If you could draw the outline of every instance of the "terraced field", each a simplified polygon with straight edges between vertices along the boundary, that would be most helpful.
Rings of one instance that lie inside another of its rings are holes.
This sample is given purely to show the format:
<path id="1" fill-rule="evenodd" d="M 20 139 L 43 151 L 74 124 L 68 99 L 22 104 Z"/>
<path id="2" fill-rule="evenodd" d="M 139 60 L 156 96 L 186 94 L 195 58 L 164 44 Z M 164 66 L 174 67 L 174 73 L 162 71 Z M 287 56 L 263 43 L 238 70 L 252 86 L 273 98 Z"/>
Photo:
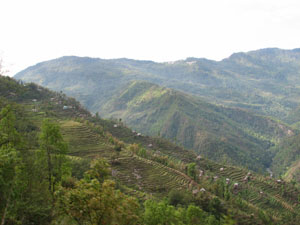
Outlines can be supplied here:
<path id="1" fill-rule="evenodd" d="M 131 156 L 133 157 L 120 158 L 118 165 L 113 166 L 117 178 L 123 183 L 138 190 L 142 190 L 148 193 L 158 193 L 165 194 L 171 190 L 174 189 L 188 188 L 191 181 L 190 179 L 175 172 L 166 167 L 159 163 L 136 156 Z"/>
<path id="2" fill-rule="evenodd" d="M 299 191 L 292 184 L 281 181 L 282 182 L 278 182 L 274 179 L 266 178 L 261 175 L 251 172 L 249 179 L 245 181 L 245 177 L 247 176 L 249 172 L 248 170 L 230 166 L 225 167 L 219 164 L 211 162 L 206 161 L 206 163 L 204 158 L 201 163 L 209 166 L 209 171 L 216 175 L 220 178 L 226 179 L 226 178 L 230 179 L 231 184 L 235 183 L 239 183 L 238 189 L 238 193 L 248 202 L 260 208 L 266 209 L 269 212 L 276 217 L 282 215 L 283 212 L 290 213 L 288 212 L 295 213 L 295 208 L 298 204 L 298 199 Z"/>
<path id="3" fill-rule="evenodd" d="M 113 145 L 108 143 L 106 139 L 100 135 L 94 132 L 86 125 L 82 123 L 71 120 L 66 121 L 61 121 L 60 123 L 63 135 L 65 140 L 69 143 L 69 148 L 71 156 L 72 155 L 86 157 L 94 157 L 100 155 L 107 158 L 111 156 L 113 152 Z"/>
<path id="4" fill-rule="evenodd" d="M 114 122 L 102 121 L 101 125 L 105 132 L 109 132 L 114 136 L 128 144 L 137 143 L 147 149 L 160 152 L 164 154 L 169 155 L 186 163 L 196 162 L 197 168 L 203 170 L 211 183 L 207 183 L 207 180 L 199 179 L 197 183 L 185 174 L 175 169 L 169 167 L 157 162 L 135 155 L 125 147 L 121 152 L 117 153 L 114 149 L 114 144 L 110 143 L 105 135 L 98 134 L 86 123 L 67 120 L 61 122 L 62 132 L 66 140 L 69 142 L 71 155 L 83 157 L 95 157 L 100 156 L 108 159 L 112 164 L 113 177 L 121 184 L 125 185 L 128 193 L 144 198 L 148 196 L 164 197 L 171 189 L 200 190 L 203 186 L 207 191 L 213 182 L 213 177 L 218 175 L 218 179 L 230 179 L 229 188 L 232 193 L 241 197 L 244 201 L 246 205 L 254 210 L 263 209 L 271 215 L 275 220 L 283 214 L 295 213 L 296 208 L 298 201 L 299 190 L 289 183 L 282 182 L 278 184 L 275 179 L 267 178 L 261 175 L 252 172 L 249 181 L 243 181 L 249 171 L 242 168 L 231 166 L 225 166 L 214 162 L 204 158 L 197 160 L 197 155 L 193 152 L 182 148 L 161 139 L 148 137 L 143 135 L 139 136 L 134 132 L 128 128 L 119 124 L 116 126 Z M 234 183 L 240 183 L 237 189 L 232 188 Z M 211 192 L 205 191 L 210 197 L 214 196 Z"/>
<path id="5" fill-rule="evenodd" d="M 152 145 L 151 149 L 154 149 L 163 153 L 167 155 L 171 156 L 184 162 L 191 162 L 195 160 L 196 156 L 196 155 L 193 151 L 185 149 L 174 144 L 166 140 L 164 140 L 160 138 L 151 137 L 142 135 L 141 136 L 137 136 L 135 132 L 132 130 L 123 125 L 118 123 L 118 127 L 114 127 L 115 123 L 111 121 L 103 120 L 100 120 L 95 123 L 99 123 L 105 130 L 109 132 L 115 137 L 127 143 L 137 143 L 146 148 L 151 144 Z"/>
<path id="6" fill-rule="evenodd" d="M 135 196 L 142 200 L 152 197 L 162 199 L 170 191 L 174 189 L 181 189 L 188 190 L 194 194 L 193 201 L 202 201 L 219 204 L 235 216 L 247 220 L 251 217 L 257 217 L 258 221 L 263 221 L 260 217 L 265 214 L 269 217 L 273 217 L 275 222 L 289 218 L 295 221 L 300 217 L 300 190 L 290 183 L 269 178 L 263 176 L 249 171 L 245 169 L 228 165 L 223 165 L 198 156 L 193 152 L 159 138 L 148 137 L 137 133 L 128 128 L 120 121 L 108 121 L 92 116 L 73 100 L 65 99 L 62 94 L 57 94 L 53 98 L 37 99 L 31 96 L 22 105 L 18 106 L 21 110 L 16 114 L 17 118 L 26 120 L 26 129 L 29 143 L 28 148 L 31 152 L 39 148 L 38 137 L 43 119 L 48 118 L 60 123 L 62 133 L 69 146 L 69 157 L 74 165 L 72 172 L 76 178 L 80 179 L 88 167 L 91 158 L 104 157 L 111 163 L 112 176 L 116 181 L 117 187 L 125 193 Z M 190 167 L 189 163 L 196 163 L 194 180 L 186 175 Z M 63 109 L 66 105 L 71 107 L 67 110 Z M 234 183 L 239 183 L 238 187 L 234 187 Z M 19 129 L 24 129 L 21 122 Z M 199 194 L 195 193 L 205 187 Z M 199 176 L 201 169 L 204 174 Z M 226 184 L 226 178 L 231 181 Z M 129 145 L 137 142 L 138 145 Z M 249 175 L 249 180 L 244 178 Z M 205 203 L 203 208 L 205 211 Z"/>
<path id="7" fill-rule="evenodd" d="M 122 183 L 136 190 L 141 190 L 147 193 L 157 193 L 164 194 L 173 189 L 185 189 L 189 188 L 190 184 L 197 185 L 193 180 L 186 175 L 176 170 L 156 162 L 135 155 L 128 150 L 125 149 L 118 154 L 117 163 L 112 163 L 113 175 Z M 114 149 L 114 145 L 108 143 L 107 138 L 100 135 L 94 132 L 85 124 L 73 121 L 61 121 L 62 132 L 66 141 L 69 143 L 70 154 L 72 155 L 84 157 L 93 157 L 100 156 L 111 160 L 112 156 L 116 155 L 116 151 Z"/>

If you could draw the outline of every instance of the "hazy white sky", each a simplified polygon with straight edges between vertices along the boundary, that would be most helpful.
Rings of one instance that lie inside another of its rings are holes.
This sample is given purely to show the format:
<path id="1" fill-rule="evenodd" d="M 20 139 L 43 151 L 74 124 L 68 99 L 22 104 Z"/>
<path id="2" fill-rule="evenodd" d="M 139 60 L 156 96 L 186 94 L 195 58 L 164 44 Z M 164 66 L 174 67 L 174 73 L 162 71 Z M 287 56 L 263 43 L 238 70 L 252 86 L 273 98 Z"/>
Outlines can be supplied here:
<path id="1" fill-rule="evenodd" d="M 1 26 L 0 45 L 0 55 L 3 59 L 5 68 L 10 70 L 9 75 L 13 75 L 19 71 L 38 62 L 68 55 L 87 56 L 105 58 L 118 58 L 122 57 L 159 61 L 170 61 L 182 59 L 189 57 L 203 57 L 218 60 L 229 56 L 234 52 L 253 50 L 261 48 L 274 47 L 289 49 L 300 47 L 300 0 L 294 0 L 147 0 L 69 0 L 0 0 L 0 22 Z"/>

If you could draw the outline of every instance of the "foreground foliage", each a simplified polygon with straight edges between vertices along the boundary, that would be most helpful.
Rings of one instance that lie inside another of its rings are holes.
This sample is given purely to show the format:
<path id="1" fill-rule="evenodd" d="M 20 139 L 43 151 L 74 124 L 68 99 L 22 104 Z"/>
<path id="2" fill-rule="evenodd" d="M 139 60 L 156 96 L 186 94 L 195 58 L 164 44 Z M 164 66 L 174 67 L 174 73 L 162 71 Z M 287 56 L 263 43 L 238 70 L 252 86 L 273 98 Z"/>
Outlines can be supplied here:
<path id="1" fill-rule="evenodd" d="M 78 224 L 129 224 L 140 224 L 139 210 L 139 204 L 134 198 L 126 196 L 120 191 L 115 189 L 115 183 L 111 180 L 104 180 L 106 173 L 107 167 L 99 168 L 99 164 L 106 165 L 105 161 L 100 159 L 93 163 L 98 165 L 91 168 L 91 170 L 86 173 L 86 177 L 80 181 L 76 181 L 73 183 L 65 183 L 57 193 L 58 203 L 57 201 L 58 207 L 64 215 L 68 215 L 74 221 Z"/>

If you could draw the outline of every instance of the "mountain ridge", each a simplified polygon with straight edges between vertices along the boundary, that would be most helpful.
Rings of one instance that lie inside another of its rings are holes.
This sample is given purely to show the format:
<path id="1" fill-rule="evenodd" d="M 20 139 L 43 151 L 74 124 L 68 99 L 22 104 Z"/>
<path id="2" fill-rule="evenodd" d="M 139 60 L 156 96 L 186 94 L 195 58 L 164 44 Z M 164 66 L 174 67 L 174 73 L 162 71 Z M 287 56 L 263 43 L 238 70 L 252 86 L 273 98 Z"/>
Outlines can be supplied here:
<path id="1" fill-rule="evenodd" d="M 269 118 L 265 118 L 248 112 L 243 110 L 213 105 L 206 102 L 194 96 L 192 96 L 167 88 L 161 87 L 157 85 L 142 81 L 133 81 L 128 87 L 117 93 L 104 105 L 100 115 L 106 118 L 119 118 L 131 127 L 142 133 L 153 136 L 158 135 L 173 141 L 202 154 L 211 159 L 222 161 L 224 156 L 228 160 L 233 160 L 236 164 L 245 166 L 247 165 L 254 170 L 260 168 L 258 161 L 261 163 L 266 158 L 271 159 L 267 151 L 271 146 L 277 144 L 281 138 L 294 135 L 296 133 L 292 129 Z M 255 162 L 252 159 L 261 159 Z M 265 163 L 268 168 L 268 163 L 266 159 Z"/>
<path id="2" fill-rule="evenodd" d="M 21 78 L 25 81 L 33 81 L 56 91 L 63 91 L 79 100 L 85 107 L 93 112 L 103 112 L 104 108 L 115 94 L 124 89 L 132 82 L 139 81 L 151 82 L 167 88 L 172 88 L 183 93 L 201 98 L 207 102 L 227 107 L 243 109 L 256 114 L 281 120 L 290 124 L 297 123 L 297 108 L 300 104 L 300 99 L 296 96 L 300 96 L 300 64 L 298 59 L 300 55 L 299 49 L 287 50 L 273 48 L 232 54 L 229 58 L 218 61 L 204 59 L 190 58 L 173 62 L 159 63 L 151 61 L 139 61 L 125 58 L 106 60 L 71 56 L 57 59 L 39 64 L 16 75 L 16 78 Z M 178 137 L 166 130 L 178 130 L 171 124 L 172 119 L 166 120 L 161 119 L 161 122 L 169 121 L 162 133 L 168 134 L 172 141 L 178 141 Z M 245 133 L 254 140 L 263 139 L 257 142 L 264 146 L 269 142 L 264 140 L 264 136 L 250 129 Z M 177 112 L 170 117 L 175 121 L 182 121 L 187 118 L 189 113 L 184 114 Z M 249 119 L 241 111 L 236 118 L 243 118 L 238 123 L 246 123 Z M 237 110 L 230 111 L 221 109 L 225 116 L 229 122 L 230 113 L 235 114 Z M 149 130 L 153 134 L 158 135 L 158 127 L 164 128 L 160 125 Z M 232 143 L 232 139 L 224 138 L 219 135 L 219 146 L 224 140 Z M 194 142 L 192 137 L 185 135 L 188 142 Z M 218 130 L 208 134 L 215 138 Z M 197 133 L 191 128 L 185 134 Z M 237 142 L 239 134 L 234 136 L 233 141 Z M 206 123 L 202 127 L 209 127 Z M 241 129 L 248 129 L 247 125 Z M 277 140 L 271 142 L 277 144 Z M 180 136 L 184 136 L 182 131 Z"/>
<path id="3" fill-rule="evenodd" d="M 233 107 L 240 107 L 264 115 L 270 115 L 283 120 L 288 116 L 288 112 L 296 108 L 300 102 L 295 96 L 300 93 L 299 83 L 300 64 L 298 59 L 300 54 L 299 49 L 290 50 L 272 49 L 264 49 L 243 53 L 235 53 L 221 61 L 217 61 L 200 58 L 191 58 L 170 62 L 157 63 L 153 61 L 125 59 L 108 59 L 68 56 L 40 63 L 16 74 L 15 78 L 29 82 L 34 81 L 57 91 L 63 90 L 69 95 L 75 97 L 89 109 L 95 112 L 99 111 L 102 105 L 114 91 L 134 80 L 143 80 L 179 90 L 202 97 L 207 101 Z M 86 77 L 85 82 L 80 77 Z"/>

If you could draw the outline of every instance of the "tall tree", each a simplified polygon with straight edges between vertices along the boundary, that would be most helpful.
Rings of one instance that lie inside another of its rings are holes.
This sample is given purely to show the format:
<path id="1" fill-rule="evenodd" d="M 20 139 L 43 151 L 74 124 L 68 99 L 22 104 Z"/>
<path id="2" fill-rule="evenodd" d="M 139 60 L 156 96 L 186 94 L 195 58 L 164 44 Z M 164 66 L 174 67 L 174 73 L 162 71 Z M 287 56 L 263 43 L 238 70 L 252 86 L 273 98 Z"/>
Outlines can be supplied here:
<path id="1" fill-rule="evenodd" d="M 40 137 L 40 143 L 41 149 L 45 151 L 46 156 L 48 176 L 49 187 L 48 187 L 53 197 L 54 196 L 55 188 L 56 184 L 61 181 L 62 177 L 66 172 L 66 155 L 68 148 L 67 144 L 64 141 L 58 124 L 50 121 L 49 119 L 44 119 L 42 126 L 42 131 Z"/>
<path id="2" fill-rule="evenodd" d="M 20 141 L 20 137 L 18 133 L 15 128 L 15 117 L 10 104 L 1 110 L 0 115 L 0 203 L 1 221 L 1 225 L 4 225 L 10 208 L 14 199 L 15 194 L 14 194 L 16 187 L 18 187 L 17 183 L 18 171 L 18 167 L 21 166 L 21 163 L 15 148 L 17 147 Z"/>
<path id="3" fill-rule="evenodd" d="M 0 113 L 0 147 L 7 147 L 5 148 L 11 147 L 16 148 L 20 143 L 20 136 L 15 127 L 15 123 L 16 119 L 14 114 L 13 109 L 10 105 L 8 105 L 2 109 Z"/>

